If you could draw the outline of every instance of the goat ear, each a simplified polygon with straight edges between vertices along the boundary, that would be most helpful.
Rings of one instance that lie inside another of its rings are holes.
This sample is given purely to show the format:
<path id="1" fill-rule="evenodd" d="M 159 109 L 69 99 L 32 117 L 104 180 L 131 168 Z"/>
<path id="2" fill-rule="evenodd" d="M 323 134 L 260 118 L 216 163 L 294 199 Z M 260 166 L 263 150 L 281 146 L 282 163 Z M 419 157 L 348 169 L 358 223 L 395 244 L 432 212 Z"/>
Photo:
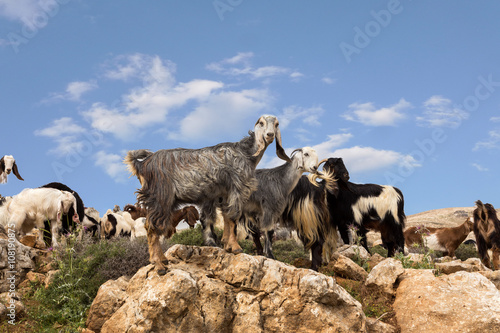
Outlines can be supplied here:
<path id="1" fill-rule="evenodd" d="M 5 165 L 4 158 L 3 156 L 0 160 L 0 171 L 3 173 L 5 170 Z"/>
<path id="2" fill-rule="evenodd" d="M 291 162 L 291 159 L 286 155 L 285 151 L 282 146 L 281 134 L 280 131 L 279 127 L 276 127 L 275 134 L 276 148 L 276 152 L 277 156 L 283 160 L 288 161 L 286 162 Z"/>
<path id="3" fill-rule="evenodd" d="M 298 148 L 300 149 L 295 149 L 290 155 L 292 159 L 296 154 L 297 152 L 301 152 L 301 154 L 296 157 L 300 160 L 298 160 L 298 164 L 297 168 L 299 169 L 304 168 L 304 160 L 302 152 L 302 149 Z"/>
<path id="4" fill-rule="evenodd" d="M 13 168 L 13 172 L 16 177 L 20 180 L 24 181 L 24 179 L 20 176 L 17 166 L 16 162 L 14 162 Z"/>

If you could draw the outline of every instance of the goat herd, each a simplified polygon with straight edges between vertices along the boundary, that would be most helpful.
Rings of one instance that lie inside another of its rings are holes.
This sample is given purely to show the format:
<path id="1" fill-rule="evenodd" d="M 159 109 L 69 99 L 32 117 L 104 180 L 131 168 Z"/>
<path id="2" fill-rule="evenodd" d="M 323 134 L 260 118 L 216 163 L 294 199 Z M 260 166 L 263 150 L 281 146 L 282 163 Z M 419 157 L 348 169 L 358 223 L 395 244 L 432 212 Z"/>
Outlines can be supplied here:
<path id="1" fill-rule="evenodd" d="M 137 176 L 141 186 L 137 192 L 137 205 L 125 205 L 124 210 L 107 211 L 101 219 L 93 208 L 85 208 L 79 194 L 62 183 L 50 183 L 39 188 L 27 189 L 12 197 L 0 198 L 0 224 L 6 229 L 15 231 L 16 235 L 28 233 L 35 227 L 43 230 L 45 240 L 57 246 L 56 234 L 70 231 L 70 224 L 79 223 L 95 235 L 98 229 L 107 239 L 117 234 L 128 235 L 132 238 L 147 236 L 150 260 L 160 275 L 165 274 L 168 262 L 160 247 L 160 236 L 171 237 L 180 221 L 185 220 L 192 228 L 199 219 L 202 225 L 204 244 L 214 247 L 217 243 L 214 227 L 218 214 L 222 215 L 224 226 L 222 241 L 226 250 L 235 253 L 243 252 L 237 241 L 236 227 L 244 228 L 253 239 L 258 253 L 273 259 L 272 244 L 274 230 L 280 226 L 295 231 L 312 257 L 311 268 L 316 270 L 336 250 L 338 233 L 344 243 L 350 244 L 349 229 L 355 228 L 363 246 L 368 250 L 366 234 L 369 230 L 380 232 L 383 245 L 391 256 L 411 244 L 424 242 L 427 246 L 451 256 L 471 231 L 474 231 L 479 255 L 486 266 L 491 268 L 488 250 L 493 250 L 493 269 L 500 269 L 500 224 L 494 206 L 477 201 L 473 215 L 457 228 L 405 228 L 404 201 L 402 191 L 392 186 L 369 184 L 356 184 L 349 181 L 349 174 L 341 158 L 327 158 L 318 163 L 317 153 L 310 146 L 294 150 L 289 157 L 283 148 L 278 118 L 266 114 L 259 118 L 250 134 L 236 143 L 224 143 L 200 149 L 139 150 L 129 151 L 124 160 L 131 174 Z M 274 168 L 256 169 L 266 149 L 274 140 L 276 144 L 276 155 L 286 163 Z M 5 183 L 10 172 L 23 181 L 12 155 L 5 155 L 0 161 L 0 182 Z M 325 163 L 321 172 L 318 167 Z"/>

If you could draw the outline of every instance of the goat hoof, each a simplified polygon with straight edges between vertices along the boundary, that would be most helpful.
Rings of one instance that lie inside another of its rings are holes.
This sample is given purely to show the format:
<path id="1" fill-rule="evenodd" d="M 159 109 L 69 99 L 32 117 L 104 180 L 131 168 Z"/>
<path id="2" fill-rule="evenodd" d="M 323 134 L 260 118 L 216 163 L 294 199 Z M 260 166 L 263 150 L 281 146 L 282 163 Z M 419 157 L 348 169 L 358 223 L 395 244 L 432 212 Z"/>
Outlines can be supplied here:
<path id="1" fill-rule="evenodd" d="M 167 270 L 165 268 L 161 268 L 160 270 L 159 268 L 157 272 L 159 276 L 164 276 L 166 274 Z"/>
<path id="2" fill-rule="evenodd" d="M 166 266 L 167 264 L 168 266 L 168 262 L 169 263 L 167 259 L 163 259 L 165 260 L 162 260 L 162 264 Z"/>
<path id="3" fill-rule="evenodd" d="M 234 254 L 238 254 L 243 253 L 243 251 L 240 247 L 240 249 L 237 249 L 230 251 Z"/>

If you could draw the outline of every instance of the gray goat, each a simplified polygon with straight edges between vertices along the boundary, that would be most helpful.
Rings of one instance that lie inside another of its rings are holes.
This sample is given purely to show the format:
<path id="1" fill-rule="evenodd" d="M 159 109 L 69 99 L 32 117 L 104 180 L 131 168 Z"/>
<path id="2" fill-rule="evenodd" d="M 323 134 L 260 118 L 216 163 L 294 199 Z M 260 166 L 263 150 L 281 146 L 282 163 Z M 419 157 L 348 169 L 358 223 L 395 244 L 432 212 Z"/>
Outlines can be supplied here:
<path id="1" fill-rule="evenodd" d="M 252 194 L 249 201 L 245 207 L 243 216 L 241 221 L 252 236 L 257 249 L 257 254 L 264 255 L 269 258 L 274 258 L 272 251 L 272 238 L 278 222 L 288 202 L 288 197 L 297 184 L 299 180 L 304 172 L 317 173 L 318 165 L 318 157 L 316 151 L 310 147 L 294 150 L 291 155 L 291 161 L 277 167 L 268 169 L 260 169 L 256 170 L 256 176 L 259 182 L 257 191 Z M 260 240 L 261 232 L 264 232 L 265 245 L 263 250 Z"/>
<path id="2" fill-rule="evenodd" d="M 235 143 L 223 143 L 210 147 L 198 149 L 172 149 L 153 152 L 146 150 L 129 151 L 124 160 L 132 174 L 137 176 L 142 186 L 137 192 L 137 199 L 147 210 L 146 225 L 150 259 L 161 276 L 166 273 L 165 265 L 169 263 L 160 249 L 159 237 L 164 234 L 168 238 L 175 232 L 172 222 L 172 214 L 180 205 L 189 203 L 201 206 L 201 221 L 205 230 L 213 230 L 216 218 L 216 207 L 220 208 L 226 221 L 233 223 L 228 229 L 230 233 L 226 246 L 234 252 L 242 252 L 236 240 L 236 222 L 240 220 L 243 208 L 250 196 L 257 188 L 258 183 L 255 174 L 255 170 L 267 147 L 276 137 L 276 151 L 279 158 L 290 161 L 282 147 L 278 118 L 267 115 L 259 118 L 254 127 L 254 131 L 248 131 L 250 135 Z M 209 238 L 206 245 L 215 245 L 215 240 Z"/>

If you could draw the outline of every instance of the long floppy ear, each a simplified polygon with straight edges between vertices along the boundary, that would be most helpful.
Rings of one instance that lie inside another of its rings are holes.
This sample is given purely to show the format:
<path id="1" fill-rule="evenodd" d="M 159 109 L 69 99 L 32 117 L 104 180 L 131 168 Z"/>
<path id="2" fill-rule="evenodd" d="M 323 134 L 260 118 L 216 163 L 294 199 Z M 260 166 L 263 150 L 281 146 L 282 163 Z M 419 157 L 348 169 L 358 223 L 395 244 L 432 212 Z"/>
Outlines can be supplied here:
<path id="1" fill-rule="evenodd" d="M 286 162 L 291 162 L 291 159 L 286 155 L 285 151 L 282 146 L 281 134 L 280 131 L 279 127 L 276 127 L 275 131 L 276 147 L 276 152 L 277 156 L 283 160 L 288 161 Z"/>
<path id="2" fill-rule="evenodd" d="M 16 177 L 20 180 L 24 181 L 24 179 L 20 176 L 17 166 L 16 162 L 14 162 L 13 168 L 13 172 Z"/>
<path id="3" fill-rule="evenodd" d="M 2 174 L 5 170 L 5 163 L 4 158 L 3 156 L 0 160 L 0 172 L 2 172 Z"/>

